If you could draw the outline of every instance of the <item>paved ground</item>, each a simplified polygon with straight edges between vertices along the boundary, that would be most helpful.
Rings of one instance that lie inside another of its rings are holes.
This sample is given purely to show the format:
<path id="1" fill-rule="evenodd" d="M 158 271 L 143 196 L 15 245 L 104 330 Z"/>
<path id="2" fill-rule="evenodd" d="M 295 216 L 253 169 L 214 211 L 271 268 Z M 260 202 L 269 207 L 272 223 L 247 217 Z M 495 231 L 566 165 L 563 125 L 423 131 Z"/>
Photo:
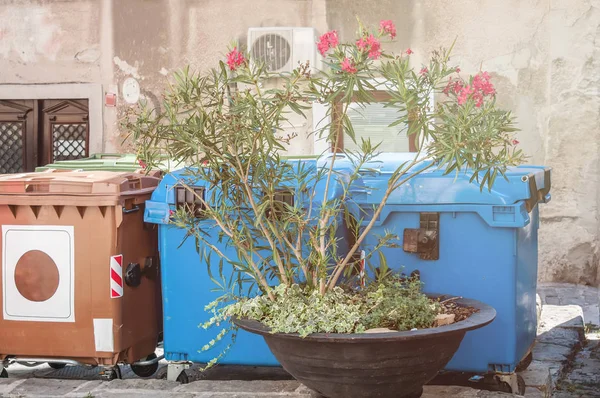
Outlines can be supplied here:
<path id="1" fill-rule="evenodd" d="M 581 306 L 585 323 L 585 340 L 582 348 L 568 364 L 558 378 L 553 396 L 559 398 L 589 398 L 600 397 L 600 337 L 599 290 L 590 287 L 576 286 L 561 284 L 549 284 L 540 289 L 540 295 L 544 303 L 559 305 L 563 307 L 573 305 Z"/>
<path id="2" fill-rule="evenodd" d="M 577 305 L 582 308 L 584 316 L 584 322 L 599 325 L 600 323 L 600 304 L 599 289 L 587 286 L 557 283 L 547 283 L 539 286 L 538 291 L 543 304 L 564 306 L 565 305 Z"/>
<path id="3" fill-rule="evenodd" d="M 10 379 L 0 379 L 0 397 L 39 398 L 67 397 L 80 398 L 146 397 L 153 398 L 163 397 L 204 398 L 231 397 L 239 398 L 262 397 L 317 398 L 321 397 L 294 380 L 281 368 L 242 367 L 226 366 L 218 367 L 204 374 L 193 368 L 186 371 L 192 381 L 184 385 L 164 380 L 166 369 L 164 365 L 153 379 L 139 379 L 128 368 L 123 366 L 123 379 L 106 382 L 101 381 L 96 369 L 83 370 L 73 367 L 57 371 L 44 364 L 31 370 L 15 366 L 10 368 L 11 374 Z M 426 386 L 422 398 L 454 397 L 469 398 L 511 398 L 511 394 L 478 390 L 473 388 L 454 386 Z"/>
<path id="4" fill-rule="evenodd" d="M 569 370 L 557 384 L 557 390 L 554 394 L 554 397 L 561 398 L 583 398 L 600 397 L 600 333 L 597 329 L 586 334 L 587 340 L 584 348 L 576 357 Z"/>
<path id="5" fill-rule="evenodd" d="M 0 379 L 0 397 L 73 397 L 77 398 L 126 397 L 197 397 L 201 398 L 234 397 L 240 398 L 269 397 L 315 398 L 315 394 L 292 379 L 283 370 L 275 368 L 231 367 L 219 367 L 202 374 L 196 367 L 187 371 L 191 382 L 185 385 L 164 380 L 166 369 L 164 361 L 153 379 L 141 379 L 136 377 L 127 366 L 122 366 L 123 379 L 106 382 L 101 381 L 97 369 L 70 367 L 60 370 L 55 370 L 46 365 L 30 368 L 20 365 L 10 366 L 8 379 Z M 566 398 L 600 397 L 600 336 L 592 326 L 588 326 L 585 342 L 583 321 L 599 326 L 600 320 L 598 309 L 598 290 L 579 286 L 567 285 L 540 285 L 540 296 L 544 305 L 533 361 L 527 371 L 521 373 L 527 385 L 526 397 L 535 398 L 551 396 Z M 454 397 L 473 398 L 509 397 L 513 395 L 455 386 L 426 386 L 422 398 Z"/>

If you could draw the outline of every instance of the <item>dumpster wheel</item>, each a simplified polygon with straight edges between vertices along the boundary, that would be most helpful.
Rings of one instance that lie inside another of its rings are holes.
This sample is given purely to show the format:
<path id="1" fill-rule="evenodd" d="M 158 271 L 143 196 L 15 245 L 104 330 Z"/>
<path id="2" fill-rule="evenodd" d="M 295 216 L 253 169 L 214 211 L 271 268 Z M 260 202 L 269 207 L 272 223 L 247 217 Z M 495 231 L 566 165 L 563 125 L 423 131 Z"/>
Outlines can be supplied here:
<path id="1" fill-rule="evenodd" d="M 58 370 L 62 369 L 66 367 L 66 364 L 64 363 L 62 363 L 48 362 L 48 365 L 53 369 Z"/>
<path id="2" fill-rule="evenodd" d="M 111 381 L 117 379 L 121 379 L 122 377 L 120 367 L 116 365 L 117 366 L 104 368 L 101 372 L 101 376 L 103 380 L 107 381 Z"/>
<path id="3" fill-rule="evenodd" d="M 533 359 L 533 356 L 531 350 L 525 357 L 517 366 L 515 372 L 521 372 L 527 369 L 531 363 Z"/>
<path id="4" fill-rule="evenodd" d="M 158 361 L 149 365 L 139 365 L 131 364 L 130 366 L 133 373 L 140 377 L 145 378 L 150 377 L 155 374 L 159 366 Z M 144 360 L 149 361 L 157 358 L 156 354 L 152 353 Z"/>
<path id="5" fill-rule="evenodd" d="M 189 378 L 187 374 L 184 369 L 178 376 L 176 381 L 181 383 L 182 384 L 188 384 L 189 382 Z"/>
<path id="6" fill-rule="evenodd" d="M 166 376 L 166 380 L 171 381 L 176 381 L 182 384 L 189 384 L 189 377 L 185 370 L 190 367 L 190 363 L 184 362 L 169 362 L 167 368 Z"/>
<path id="7" fill-rule="evenodd" d="M 521 375 L 515 373 L 508 375 L 497 375 L 495 378 L 498 383 L 499 387 L 499 391 L 509 393 L 520 395 L 524 395 L 526 387 L 524 380 Z"/>

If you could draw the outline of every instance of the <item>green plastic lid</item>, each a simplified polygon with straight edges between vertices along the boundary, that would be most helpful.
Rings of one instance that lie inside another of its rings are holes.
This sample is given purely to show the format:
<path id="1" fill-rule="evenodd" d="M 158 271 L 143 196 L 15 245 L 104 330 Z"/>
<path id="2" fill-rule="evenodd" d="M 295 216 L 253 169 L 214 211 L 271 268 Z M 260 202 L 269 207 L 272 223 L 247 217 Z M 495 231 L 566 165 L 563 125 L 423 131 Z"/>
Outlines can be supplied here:
<path id="1" fill-rule="evenodd" d="M 36 168 L 35 172 L 41 172 L 53 169 L 68 170 L 101 171 L 134 172 L 142 169 L 135 154 L 125 154 L 101 153 L 99 154 L 94 154 L 90 157 L 66 161 L 60 161 Z M 158 168 L 161 170 L 169 170 L 180 167 L 178 165 L 173 165 L 166 157 Z"/>

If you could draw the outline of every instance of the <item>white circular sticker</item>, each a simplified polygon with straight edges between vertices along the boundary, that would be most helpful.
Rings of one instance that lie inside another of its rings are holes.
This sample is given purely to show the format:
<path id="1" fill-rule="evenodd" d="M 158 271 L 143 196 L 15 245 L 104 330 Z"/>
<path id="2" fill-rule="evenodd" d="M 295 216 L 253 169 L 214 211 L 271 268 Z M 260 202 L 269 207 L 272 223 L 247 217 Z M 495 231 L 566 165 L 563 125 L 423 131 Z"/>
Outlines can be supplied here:
<path id="1" fill-rule="evenodd" d="M 132 104 L 137 103 L 140 97 L 140 87 L 138 82 L 136 79 L 129 77 L 131 78 L 127 78 L 123 84 L 122 91 L 123 97 L 127 103 Z"/>

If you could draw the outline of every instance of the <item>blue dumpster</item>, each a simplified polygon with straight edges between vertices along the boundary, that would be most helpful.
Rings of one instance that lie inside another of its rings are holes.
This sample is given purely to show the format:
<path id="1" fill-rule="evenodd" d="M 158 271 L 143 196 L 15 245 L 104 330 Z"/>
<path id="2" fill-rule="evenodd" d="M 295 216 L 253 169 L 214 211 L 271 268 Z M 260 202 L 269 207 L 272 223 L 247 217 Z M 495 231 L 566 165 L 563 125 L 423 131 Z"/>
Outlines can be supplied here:
<path id="1" fill-rule="evenodd" d="M 474 298 L 494 307 L 498 313 L 495 321 L 487 327 L 468 333 L 446 370 L 479 373 L 512 373 L 520 362 L 529 354 L 535 339 L 537 326 L 536 301 L 539 214 L 537 204 L 550 201 L 550 168 L 536 166 L 511 167 L 506 174 L 508 181 L 499 176 L 490 192 L 487 187 L 481 192 L 478 183 L 469 181 L 471 174 L 467 173 L 443 175 L 443 171 L 432 168 L 424 171 L 394 191 L 362 245 L 367 250 L 375 246 L 382 235 L 390 231 L 397 236 L 396 244 L 383 249 L 389 268 L 407 274 L 418 270 L 426 292 L 447 294 L 452 296 Z M 382 154 L 371 161 L 361 170 L 362 181 L 351 189 L 351 211 L 363 220 L 361 225 L 367 225 L 374 208 L 381 203 L 391 173 L 404 162 L 414 159 L 415 154 Z M 371 271 L 379 267 L 379 256 L 373 256 L 368 264 Z M 348 159 L 341 156 L 336 167 L 347 167 Z"/>
<path id="2" fill-rule="evenodd" d="M 166 175 L 150 200 L 146 202 L 145 222 L 158 224 L 160 260 L 161 259 L 164 331 L 164 348 L 165 358 L 170 362 L 169 367 L 194 362 L 205 363 L 218 356 L 231 340 L 226 337 L 209 350 L 203 352 L 201 348 L 214 338 L 221 329 L 215 328 L 204 329 L 198 326 L 210 319 L 211 313 L 204 311 L 205 306 L 223 294 L 209 277 L 207 267 L 199 256 L 194 236 L 186 238 L 186 231 L 169 224 L 171 211 L 177 210 L 176 191 L 182 189 L 181 182 L 197 189 L 209 189 L 203 181 L 191 176 L 189 170 L 182 169 Z M 236 342 L 218 363 L 227 364 L 266 366 L 279 365 L 277 361 L 268 348 L 262 337 L 240 330 L 237 335 Z M 209 240 L 230 258 L 237 258 L 235 250 L 219 237 L 219 228 L 210 220 L 198 219 L 198 227 L 208 234 Z M 331 179 L 329 198 L 339 198 L 343 192 L 339 175 Z M 323 178 L 315 184 L 317 193 L 314 203 L 316 209 L 323 193 L 325 182 Z M 310 167 L 312 171 L 316 171 L 316 160 L 294 160 L 301 167 Z M 181 367 L 167 374 L 169 379 L 175 380 L 185 367 Z M 232 265 L 225 263 L 222 272 L 226 276 L 232 272 Z M 294 196 L 301 203 L 307 199 L 306 193 Z M 217 268 L 219 258 L 215 255 L 210 260 L 215 262 L 213 269 Z M 339 229 L 340 238 L 346 238 L 344 228 Z M 288 187 L 290 191 L 294 191 L 292 178 Z M 339 239 L 345 243 L 349 240 Z"/>

